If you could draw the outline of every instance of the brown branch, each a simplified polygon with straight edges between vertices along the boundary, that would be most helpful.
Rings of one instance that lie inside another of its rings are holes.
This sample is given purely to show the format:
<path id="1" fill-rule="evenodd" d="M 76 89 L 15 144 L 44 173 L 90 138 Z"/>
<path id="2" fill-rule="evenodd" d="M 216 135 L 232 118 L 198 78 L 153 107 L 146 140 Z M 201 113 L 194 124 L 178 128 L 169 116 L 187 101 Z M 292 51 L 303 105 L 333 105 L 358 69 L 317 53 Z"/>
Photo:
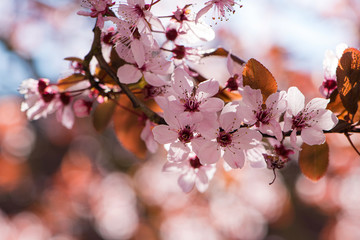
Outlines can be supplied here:
<path id="1" fill-rule="evenodd" d="M 97 27 L 95 27 L 93 31 L 94 31 L 94 38 L 93 42 L 92 47 L 89 54 L 91 53 L 93 55 L 90 57 L 95 56 L 100 66 L 116 83 L 121 89 L 128 97 L 132 103 L 134 108 L 139 108 L 151 121 L 156 123 L 159 124 L 166 124 L 165 120 L 156 113 L 149 108 L 132 93 L 129 88 L 125 84 L 121 83 L 117 75 L 103 57 L 101 47 L 101 30 Z M 86 56 L 85 59 L 86 61 Z"/>
<path id="2" fill-rule="evenodd" d="M 207 53 L 202 54 L 202 57 L 217 56 L 227 57 L 229 53 L 229 51 L 228 51 L 223 48 L 220 47 L 210 52 L 205 52 Z M 238 63 L 238 64 L 242 65 L 246 62 L 235 55 L 231 54 L 230 55 L 230 56 L 234 62 Z"/>
<path id="3" fill-rule="evenodd" d="M 356 147 L 352 141 L 350 137 L 350 134 L 347 132 L 344 133 L 344 134 L 348 140 L 350 144 L 359 156 L 360 156 L 360 152 L 359 151 Z"/>

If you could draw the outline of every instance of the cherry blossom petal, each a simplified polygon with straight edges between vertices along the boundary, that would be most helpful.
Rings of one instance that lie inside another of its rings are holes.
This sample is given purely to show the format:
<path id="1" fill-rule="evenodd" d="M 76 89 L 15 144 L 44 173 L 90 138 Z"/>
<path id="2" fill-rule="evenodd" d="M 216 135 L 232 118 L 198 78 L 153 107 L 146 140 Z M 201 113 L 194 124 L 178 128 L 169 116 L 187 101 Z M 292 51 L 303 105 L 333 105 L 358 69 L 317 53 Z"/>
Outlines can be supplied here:
<path id="1" fill-rule="evenodd" d="M 206 113 L 208 114 L 203 114 L 203 119 L 200 124 L 197 125 L 197 130 L 201 135 L 207 139 L 213 139 L 217 137 L 218 123 L 217 119 L 217 115 L 215 113 L 211 114 L 210 114 Z"/>
<path id="2" fill-rule="evenodd" d="M 238 107 L 237 110 L 237 115 L 239 119 L 244 121 L 246 123 L 250 125 L 254 124 L 258 121 L 257 120 L 256 114 L 254 114 L 254 110 L 256 111 L 256 110 L 249 107 L 248 105 L 244 104 L 244 102 L 241 102 Z"/>
<path id="3" fill-rule="evenodd" d="M 266 150 L 262 144 L 258 144 L 257 146 L 251 149 L 246 150 L 246 159 L 250 162 L 250 166 L 254 168 L 266 168 L 267 166 L 266 162 L 265 162 L 263 154 L 266 153 Z"/>
<path id="4" fill-rule="evenodd" d="M 288 113 L 286 111 L 284 118 L 284 124 L 283 128 L 284 132 L 290 131 L 292 128 L 292 116 Z"/>
<path id="5" fill-rule="evenodd" d="M 194 172 L 192 171 L 190 171 L 186 173 L 181 175 L 178 180 L 178 183 L 182 190 L 187 193 L 191 191 L 193 189 L 195 182 L 196 176 Z"/>
<path id="6" fill-rule="evenodd" d="M 267 108 L 270 109 L 272 109 L 273 112 L 277 112 L 281 113 L 285 111 L 287 106 L 286 97 L 286 93 L 285 91 L 281 91 L 272 94 L 268 97 L 265 103 Z"/>
<path id="7" fill-rule="evenodd" d="M 134 66 L 129 64 L 125 64 L 118 69 L 117 74 L 118 77 L 121 83 L 129 84 L 138 82 L 142 76 L 142 74 L 140 70 Z"/>
<path id="8" fill-rule="evenodd" d="M 224 129 L 225 131 L 229 131 L 233 129 L 233 128 L 237 128 L 240 126 L 241 120 L 240 118 L 239 120 L 236 112 L 238 107 L 238 104 L 231 102 L 225 105 L 219 117 L 219 119 L 220 127 Z"/>
<path id="9" fill-rule="evenodd" d="M 148 83 L 153 86 L 159 87 L 162 86 L 163 86 L 167 83 L 157 75 L 153 73 L 149 72 L 144 72 L 143 74 L 146 81 Z"/>
<path id="10" fill-rule="evenodd" d="M 175 141 L 178 137 L 178 133 L 171 129 L 169 126 L 165 125 L 158 125 L 153 128 L 154 139 L 159 143 L 162 144 L 171 143 Z"/>
<path id="11" fill-rule="evenodd" d="M 140 137 L 145 143 L 145 144 L 147 148 L 151 153 L 155 153 L 156 152 L 158 147 L 158 143 L 155 141 L 154 136 L 151 129 L 151 122 L 148 120 L 147 119 L 145 126 L 141 132 Z"/>
<path id="12" fill-rule="evenodd" d="M 177 162 L 186 160 L 188 157 L 190 152 L 190 148 L 186 145 L 183 143 L 178 141 L 178 142 L 171 143 L 171 145 L 170 145 L 167 157 L 168 161 Z"/>
<path id="13" fill-rule="evenodd" d="M 317 98 L 313 98 L 306 106 L 306 112 L 317 111 L 319 109 L 325 109 L 330 100 L 331 99 Z"/>
<path id="14" fill-rule="evenodd" d="M 169 102 L 167 97 L 163 96 L 157 96 L 154 98 L 155 102 L 159 105 L 159 107 L 165 111 L 169 108 L 168 105 L 169 107 Z"/>
<path id="15" fill-rule="evenodd" d="M 322 115 L 317 118 L 317 125 L 321 127 L 321 129 L 326 130 L 330 130 L 334 127 L 335 127 L 339 120 L 338 119 L 335 114 L 333 114 L 330 110 L 326 110 L 326 112 L 322 114 Z"/>
<path id="16" fill-rule="evenodd" d="M 167 109 L 163 109 L 164 111 L 167 110 L 175 113 L 179 113 L 184 112 L 185 108 L 184 106 L 179 100 L 175 99 L 173 100 L 168 101 L 168 107 Z"/>
<path id="17" fill-rule="evenodd" d="M 228 149 L 226 149 L 223 157 L 226 162 L 230 167 L 234 169 L 238 168 L 242 168 L 244 166 L 245 160 L 245 155 L 243 151 L 233 151 L 233 148 L 231 151 Z"/>
<path id="18" fill-rule="evenodd" d="M 233 135 L 233 144 L 236 148 L 245 149 L 253 148 L 258 142 L 262 140 L 262 136 L 258 131 L 246 128 L 239 128 Z"/>
<path id="19" fill-rule="evenodd" d="M 68 129 L 70 129 L 73 127 L 75 120 L 75 116 L 73 111 L 70 105 L 66 106 L 65 105 L 62 109 L 57 112 L 57 120 Z"/>
<path id="20" fill-rule="evenodd" d="M 297 87 L 290 87 L 288 90 L 287 98 L 288 106 L 288 110 L 290 114 L 295 116 L 296 115 L 302 110 L 303 110 L 304 106 L 305 98 L 303 94 L 301 93 Z"/>
<path id="21" fill-rule="evenodd" d="M 156 74 L 163 75 L 165 75 L 170 74 L 174 72 L 174 67 L 173 63 L 164 59 L 159 60 L 158 58 L 156 64 L 152 65 L 153 64 L 149 65 L 149 67 L 150 71 Z"/>
<path id="22" fill-rule="evenodd" d="M 304 142 L 309 145 L 319 145 L 324 143 L 326 138 L 322 130 L 317 128 L 311 127 L 313 128 L 306 128 L 301 131 L 301 137 Z"/>
<path id="23" fill-rule="evenodd" d="M 144 65 L 145 61 L 145 50 L 143 44 L 138 39 L 134 39 L 131 43 L 131 50 L 132 52 L 137 65 L 138 65 L 139 69 L 140 68 Z"/>
<path id="24" fill-rule="evenodd" d="M 196 23 L 191 21 L 184 21 L 183 23 L 187 25 L 188 27 L 186 34 L 181 34 L 182 37 L 190 43 L 194 43 L 200 39 L 201 41 L 205 41 L 205 42 L 213 40 L 215 37 L 215 33 L 213 29 L 205 23 L 201 22 Z M 185 35 L 187 36 L 182 36 Z"/>
<path id="25" fill-rule="evenodd" d="M 244 90 L 242 94 L 243 98 L 243 103 L 250 107 L 252 110 L 256 110 L 262 105 L 263 101 L 263 98 L 260 89 L 252 89 L 250 86 L 246 85 L 245 87 L 244 85 Z"/>
<path id="26" fill-rule="evenodd" d="M 214 96 L 219 90 L 219 82 L 213 79 L 212 79 L 202 82 L 198 85 L 197 94 L 199 100 L 200 100 Z"/>
<path id="27" fill-rule="evenodd" d="M 183 163 L 175 162 L 166 162 L 163 167 L 162 171 L 165 172 L 169 172 L 178 173 L 182 172 L 183 166 L 184 164 Z"/>
<path id="28" fill-rule="evenodd" d="M 269 124 L 269 128 L 277 139 L 277 140 L 281 141 L 283 139 L 283 135 L 280 123 L 276 120 L 272 119 L 273 120 L 270 120 Z"/>
<path id="29" fill-rule="evenodd" d="M 203 112 L 217 112 L 221 110 L 224 106 L 224 101 L 218 98 L 209 98 L 205 100 L 204 100 L 199 107 L 199 110 Z"/>
<path id="30" fill-rule="evenodd" d="M 290 136 L 290 143 L 292 147 L 296 150 L 301 151 L 301 149 L 297 144 L 297 135 L 296 130 L 293 130 Z"/>
<path id="31" fill-rule="evenodd" d="M 206 141 L 200 148 L 200 149 L 198 152 L 198 156 L 201 164 L 211 164 L 215 163 L 220 159 L 221 153 L 217 143 L 212 141 Z"/>
<path id="32" fill-rule="evenodd" d="M 196 15 L 195 22 L 198 23 L 199 19 L 205 14 L 212 8 L 212 4 L 209 4 L 207 5 L 199 11 Z"/>
<path id="33" fill-rule="evenodd" d="M 160 31 L 165 31 L 165 28 L 159 18 L 155 17 L 152 13 L 148 12 L 146 12 L 147 17 L 146 15 L 147 20 L 151 26 L 152 31 L 153 30 Z"/>
<path id="34" fill-rule="evenodd" d="M 234 75 L 233 69 L 234 71 L 234 65 L 233 61 L 231 57 L 231 54 L 230 51 L 227 57 L 227 69 L 231 77 L 232 76 Z"/>
<path id="35" fill-rule="evenodd" d="M 180 96 L 184 98 L 187 96 L 186 93 L 191 93 L 193 89 L 193 83 L 190 79 L 189 75 L 185 72 L 185 70 L 179 67 L 175 69 L 173 76 L 173 90 Z"/>
<path id="36" fill-rule="evenodd" d="M 196 187 L 197 188 L 199 192 L 204 192 L 206 191 L 208 187 L 209 181 L 208 177 L 206 173 L 202 168 L 201 170 L 202 166 L 196 174 L 196 176 L 197 176 L 195 181 Z"/>

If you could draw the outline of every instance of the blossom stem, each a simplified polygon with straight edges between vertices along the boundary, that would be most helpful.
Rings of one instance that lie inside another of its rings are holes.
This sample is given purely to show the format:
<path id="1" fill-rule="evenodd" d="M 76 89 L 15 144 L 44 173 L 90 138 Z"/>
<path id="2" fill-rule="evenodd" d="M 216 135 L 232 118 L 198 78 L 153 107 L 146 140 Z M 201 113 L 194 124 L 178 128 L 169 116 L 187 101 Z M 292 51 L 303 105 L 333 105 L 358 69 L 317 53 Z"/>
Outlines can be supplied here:
<path id="1" fill-rule="evenodd" d="M 155 1 L 155 2 L 152 0 L 151 4 L 150 5 L 152 6 L 160 2 L 160 0 Z"/>
<path id="2" fill-rule="evenodd" d="M 271 185 L 275 182 L 277 175 L 276 177 L 276 173 L 275 168 L 273 168 L 273 172 L 274 176 L 273 180 L 268 184 Z"/>
<path id="3" fill-rule="evenodd" d="M 347 132 L 344 133 L 350 144 L 359 156 L 360 156 L 360 152 L 359 151 L 356 147 L 352 141 L 350 137 L 350 134 Z"/>
<path id="4" fill-rule="evenodd" d="M 158 18 L 172 18 L 173 16 L 174 15 L 171 15 L 167 16 L 158 16 Z"/>

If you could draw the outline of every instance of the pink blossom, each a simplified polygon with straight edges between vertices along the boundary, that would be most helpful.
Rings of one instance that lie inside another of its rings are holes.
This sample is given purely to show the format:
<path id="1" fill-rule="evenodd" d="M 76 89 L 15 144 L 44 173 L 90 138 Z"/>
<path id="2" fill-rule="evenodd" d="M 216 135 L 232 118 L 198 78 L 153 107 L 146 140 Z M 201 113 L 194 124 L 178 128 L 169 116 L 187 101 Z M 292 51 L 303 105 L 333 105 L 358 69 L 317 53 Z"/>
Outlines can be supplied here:
<path id="1" fill-rule="evenodd" d="M 138 66 L 143 66 L 145 59 L 145 54 L 148 54 L 149 52 L 158 51 L 159 47 L 154 38 L 150 30 L 146 28 L 142 31 L 141 31 L 130 22 L 114 17 L 108 17 L 107 19 L 113 22 L 116 26 L 116 32 L 113 37 L 113 41 L 115 44 L 116 50 L 120 58 L 124 59 L 126 62 L 133 63 L 137 63 Z"/>
<path id="2" fill-rule="evenodd" d="M 279 120 L 280 115 L 285 111 L 287 106 L 286 97 L 286 92 L 284 91 L 274 93 L 270 95 L 267 99 L 265 103 L 263 103 L 263 97 L 259 89 L 253 89 L 248 86 L 245 86 L 241 96 L 243 96 L 242 103 L 244 103 L 240 105 L 239 112 L 244 116 L 244 122 L 250 125 L 255 125 L 261 132 L 276 136 L 277 140 L 282 140 L 283 136 Z"/>
<path id="3" fill-rule="evenodd" d="M 76 116 L 81 118 L 84 117 L 89 116 L 92 108 L 93 102 L 89 100 L 81 99 L 77 99 L 75 102 L 74 100 L 73 109 Z"/>
<path id="4" fill-rule="evenodd" d="M 348 46 L 345 44 L 338 44 L 336 48 L 336 52 L 334 53 L 333 51 L 329 50 L 326 51 L 323 63 L 324 75 L 324 80 L 322 84 L 319 89 L 319 90 L 323 95 L 324 97 L 329 98 L 331 94 L 337 87 L 336 71 L 338 64 L 339 60 L 341 57 L 344 51 Z"/>
<path id="5" fill-rule="evenodd" d="M 245 151 L 245 154 L 247 162 L 249 163 L 251 167 L 256 168 L 264 168 L 266 167 L 266 163 L 265 163 L 263 154 L 266 154 L 267 152 L 267 151 L 262 142 L 260 142 L 253 148 L 251 148 Z"/>
<path id="6" fill-rule="evenodd" d="M 109 7 L 113 6 L 116 3 L 111 1 L 113 0 L 83 0 L 82 2 L 82 6 L 91 10 L 91 12 L 83 11 L 78 11 L 77 13 L 78 15 L 89 16 L 93 18 L 97 18 L 97 25 L 100 29 L 103 28 L 104 24 L 104 20 L 103 16 L 109 13 Z"/>
<path id="7" fill-rule="evenodd" d="M 216 170 L 215 164 L 204 165 L 200 163 L 199 158 L 193 153 L 191 153 L 188 158 L 184 161 L 180 162 L 168 162 L 164 165 L 163 170 L 165 172 L 172 172 L 181 173 L 178 179 L 178 183 L 182 190 L 187 193 L 189 192 L 196 186 L 199 192 L 204 192 L 208 188 L 209 182 L 213 177 Z"/>
<path id="8" fill-rule="evenodd" d="M 227 59 L 227 69 L 230 75 L 230 76 L 226 83 L 225 88 L 229 89 L 230 91 L 241 90 L 243 89 L 238 89 L 243 87 L 243 82 L 242 73 L 244 66 L 240 66 L 242 67 L 238 70 L 240 71 L 235 72 L 235 69 L 234 62 L 231 57 L 231 53 L 229 52 Z"/>
<path id="9" fill-rule="evenodd" d="M 322 130 L 330 130 L 337 124 L 338 120 L 336 116 L 329 110 L 326 109 L 327 104 L 329 103 L 329 99 L 316 98 L 312 99 L 304 108 L 305 102 L 305 98 L 303 94 L 295 87 L 289 88 L 287 96 L 288 108 L 284 118 L 284 131 L 292 131 L 290 136 L 290 140 L 291 144 L 296 150 L 301 150 L 296 144 L 297 136 L 297 132 L 300 131 L 302 140 L 309 145 L 317 145 L 325 143 L 325 136 Z"/>
<path id="10" fill-rule="evenodd" d="M 166 84 L 166 81 L 159 76 L 164 76 L 169 74 L 172 72 L 173 68 L 172 62 L 166 60 L 161 54 L 157 53 L 158 55 L 151 56 L 149 52 L 149 54 L 145 54 L 146 59 L 145 57 L 144 61 L 138 61 L 138 63 L 143 65 L 133 64 L 125 64 L 118 69 L 117 74 L 119 78 L 120 82 L 127 84 L 136 83 L 142 76 L 150 84 L 154 86 L 162 86 Z"/>
<path id="11" fill-rule="evenodd" d="M 159 103 L 164 111 L 171 111 L 184 117 L 186 116 L 194 122 L 199 122 L 204 119 L 204 115 L 213 114 L 221 110 L 224 105 L 223 101 L 221 99 L 213 97 L 219 90 L 219 84 L 216 80 L 212 79 L 202 82 L 198 86 L 194 86 L 194 84 L 189 75 L 181 68 L 176 68 L 172 77 L 172 90 L 174 91 L 174 95 L 169 96 L 166 101 L 167 105 Z"/>
<path id="12" fill-rule="evenodd" d="M 58 100 L 60 103 L 56 113 L 57 120 L 64 126 L 69 129 L 71 129 L 72 128 L 75 121 L 75 116 L 74 112 L 72 108 L 72 101 L 73 99 L 68 93 L 64 92 L 62 93 L 60 93 Z"/>
<path id="13" fill-rule="evenodd" d="M 205 3 L 205 7 L 203 8 L 197 13 L 196 18 L 196 22 L 213 7 L 215 8 L 215 11 L 217 11 L 218 18 L 222 20 L 224 18 L 226 18 L 226 12 L 235 13 L 234 5 L 239 5 L 241 8 L 241 5 L 236 1 L 238 0 L 211 0 Z"/>
<path id="14" fill-rule="evenodd" d="M 262 138 L 262 135 L 257 131 L 244 127 L 240 127 L 242 120 L 238 116 L 237 112 L 238 105 L 234 103 L 228 103 L 223 109 L 219 117 L 219 120 L 217 126 L 213 128 L 199 128 L 199 131 L 204 138 L 203 144 L 198 144 L 197 154 L 202 164 L 210 164 L 215 163 L 222 157 L 231 168 L 239 168 L 243 167 L 245 160 L 245 155 L 244 150 L 250 149 L 256 146 Z"/>
<path id="15" fill-rule="evenodd" d="M 164 112 L 164 119 L 168 125 L 158 125 L 153 128 L 154 139 L 161 144 L 170 144 L 168 152 L 168 161 L 182 161 L 186 159 L 191 151 L 189 144 L 190 144 L 197 134 L 196 130 L 197 128 L 197 124 L 191 121 L 191 119 L 180 115 L 178 116 L 170 112 Z"/>
<path id="16" fill-rule="evenodd" d="M 148 118 L 145 122 L 145 126 L 142 131 L 140 135 L 140 138 L 144 141 L 147 148 L 151 153 L 155 153 L 156 152 L 158 148 L 158 144 L 155 140 L 152 130 L 155 125 L 156 124 L 152 123 Z"/>
<path id="17" fill-rule="evenodd" d="M 151 6 L 150 4 L 145 4 L 145 0 L 127 0 L 127 4 L 119 4 L 118 10 L 119 18 L 122 20 L 132 23 L 132 27 L 135 27 L 139 29 L 139 32 L 144 32 L 145 29 L 152 30 L 157 30 L 164 31 L 165 29 L 162 24 L 161 21 L 150 12 Z"/>
<path id="18" fill-rule="evenodd" d="M 32 120 L 36 120 L 42 117 L 47 117 L 47 115 L 52 113 L 56 111 L 59 106 L 59 102 L 55 100 L 58 92 L 57 88 L 49 85 L 50 81 L 42 78 L 38 80 L 30 79 L 23 81 L 19 89 L 19 93 L 24 94 L 25 100 L 21 106 L 21 111 L 26 111 L 28 119 Z"/>
<path id="19" fill-rule="evenodd" d="M 215 37 L 215 33 L 211 27 L 201 21 L 195 22 L 194 17 L 190 14 L 189 7 L 191 5 L 187 5 L 182 8 L 177 7 L 177 10 L 173 14 L 170 25 L 167 30 L 167 34 L 171 28 L 177 32 L 172 31 L 172 34 L 168 34 L 167 36 L 173 36 L 168 40 L 175 41 L 175 39 L 179 40 L 180 37 L 184 41 L 188 43 L 195 43 L 199 41 L 199 40 L 204 41 L 212 41 Z"/>
<path id="20" fill-rule="evenodd" d="M 198 76 L 199 75 L 195 72 L 191 71 L 187 63 L 187 62 L 198 63 L 201 59 L 200 49 L 199 48 L 191 47 L 186 47 L 183 45 L 175 45 L 175 47 L 171 50 L 166 50 L 172 53 L 172 59 L 175 65 L 179 67 L 181 66 L 188 74 L 194 77 Z"/>

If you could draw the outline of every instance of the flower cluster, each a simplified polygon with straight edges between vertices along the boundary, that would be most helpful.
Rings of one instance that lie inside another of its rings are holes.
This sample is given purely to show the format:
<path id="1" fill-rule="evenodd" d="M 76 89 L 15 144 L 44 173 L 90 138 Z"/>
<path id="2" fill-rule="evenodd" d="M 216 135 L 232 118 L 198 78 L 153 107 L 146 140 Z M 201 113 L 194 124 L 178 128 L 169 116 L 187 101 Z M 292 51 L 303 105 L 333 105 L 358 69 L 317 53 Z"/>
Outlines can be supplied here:
<path id="1" fill-rule="evenodd" d="M 167 162 L 164 167 L 164 171 L 180 172 L 179 184 L 184 191 L 189 192 L 195 185 L 199 191 L 204 191 L 216 171 L 216 163 L 223 161 L 225 169 L 242 168 L 247 162 L 254 167 L 282 168 L 289 159 L 289 155 L 301 150 L 301 140 L 310 146 L 326 142 L 323 130 L 329 130 L 335 126 L 338 120 L 332 112 L 326 109 L 329 100 L 318 98 L 313 99 L 305 105 L 305 96 L 295 87 L 291 87 L 287 91 L 274 91 L 269 94 L 264 94 L 264 89 L 243 81 L 243 73 L 235 70 L 235 64 L 239 69 L 247 68 L 230 53 L 220 55 L 227 58 L 227 66 L 230 77 L 223 88 L 217 79 L 204 79 L 195 68 L 208 53 L 198 45 L 213 39 L 216 33 L 202 20 L 212 7 L 217 11 L 219 18 L 225 18 L 228 12 L 234 13 L 239 2 L 235 0 L 220 0 L 206 1 L 201 9 L 192 14 L 192 4 L 179 7 L 167 16 L 156 16 L 152 11 L 160 1 L 129 0 L 118 3 L 107 0 L 87 1 L 87 6 L 92 12 L 81 11 L 77 14 L 97 18 L 97 30 L 102 31 L 102 45 L 95 52 L 93 48 L 83 61 L 77 60 L 72 64 L 73 74 L 69 78 L 60 80 L 58 84 L 52 84 L 46 79 L 24 81 L 19 90 L 26 97 L 21 109 L 27 112 L 29 119 L 37 119 L 57 111 L 58 120 L 70 129 L 74 122 L 74 116 L 87 116 L 96 104 L 107 100 L 116 101 L 118 95 L 125 94 L 134 101 L 140 101 L 130 93 L 142 93 L 145 100 L 154 100 L 161 109 L 162 122 L 156 122 L 147 115 L 146 124 L 140 136 L 145 142 L 150 152 L 155 152 L 159 144 L 165 144 L 167 152 Z M 327 98 L 333 89 L 327 85 L 334 79 L 329 75 L 322 87 Z M 231 99 L 223 97 L 230 91 L 237 93 L 242 98 Z M 95 56 L 98 61 L 90 70 L 88 56 Z M 290 146 L 286 146 L 285 137 L 290 137 Z M 109 54 L 102 51 L 110 45 Z M 106 29 L 103 24 L 110 24 L 110 28 Z M 98 57 L 99 52 L 105 56 Z"/>

